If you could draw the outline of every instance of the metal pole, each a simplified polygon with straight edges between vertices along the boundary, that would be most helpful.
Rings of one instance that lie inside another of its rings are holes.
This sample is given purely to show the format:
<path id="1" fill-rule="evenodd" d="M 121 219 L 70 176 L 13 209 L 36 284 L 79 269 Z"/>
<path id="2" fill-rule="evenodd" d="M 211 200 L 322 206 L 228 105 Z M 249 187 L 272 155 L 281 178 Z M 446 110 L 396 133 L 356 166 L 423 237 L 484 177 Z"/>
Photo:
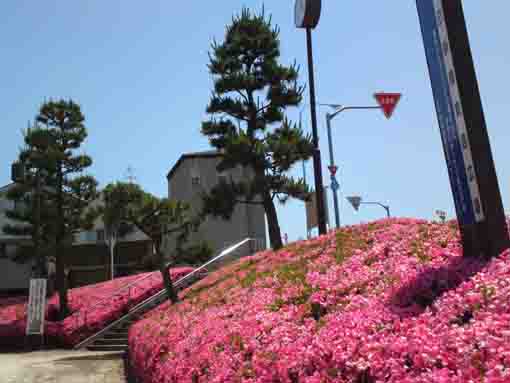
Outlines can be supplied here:
<path id="1" fill-rule="evenodd" d="M 328 112 L 326 116 L 328 140 L 330 163 L 331 167 L 335 166 L 333 150 L 332 138 L 331 127 L 331 116 Z M 337 189 L 332 186 L 334 204 L 335 220 L 336 228 L 340 228 L 339 204 L 338 197 Z M 336 182 L 335 176 L 331 173 L 331 183 Z"/>
<path id="2" fill-rule="evenodd" d="M 314 73 L 313 61 L 312 38 L 312 33 L 311 28 L 306 28 L 307 40 L 308 63 L 310 96 L 310 104 L 312 124 L 313 135 L 314 153 L 313 157 L 314 163 L 315 183 L 317 207 L 318 221 L 319 234 L 323 235 L 327 233 L 324 200 L 324 195 L 322 173 L 321 159 L 317 127 L 316 108 Z"/>
<path id="3" fill-rule="evenodd" d="M 359 204 L 372 205 L 376 205 L 380 206 L 386 210 L 387 216 L 389 218 L 391 217 L 390 212 L 390 206 L 382 204 L 383 203 L 375 202 L 362 202 Z"/>
<path id="4" fill-rule="evenodd" d="M 109 243 L 109 248 L 111 260 L 111 278 L 113 281 L 114 277 L 114 250 L 112 250 L 112 245 L 113 244 Z"/>
<path id="5" fill-rule="evenodd" d="M 36 172 L 36 184 L 35 207 L 35 214 L 34 231 L 35 229 L 34 238 L 34 252 L 36 259 L 38 277 L 44 277 L 44 272 L 41 260 L 40 247 L 40 230 L 41 212 L 40 181 L 40 173 L 39 168 Z"/>

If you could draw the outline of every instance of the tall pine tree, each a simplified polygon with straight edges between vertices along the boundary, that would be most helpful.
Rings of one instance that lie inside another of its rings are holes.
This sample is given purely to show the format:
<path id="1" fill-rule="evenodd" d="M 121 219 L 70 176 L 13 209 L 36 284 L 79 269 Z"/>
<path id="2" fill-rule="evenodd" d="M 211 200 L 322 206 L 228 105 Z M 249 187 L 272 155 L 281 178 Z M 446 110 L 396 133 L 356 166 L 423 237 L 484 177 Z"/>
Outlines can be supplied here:
<path id="1" fill-rule="evenodd" d="M 206 112 L 212 117 L 202 125 L 202 133 L 208 137 L 211 145 L 223 153 L 223 158 L 218 167 L 219 172 L 239 166 L 252 168 L 254 175 L 250 180 L 222 182 L 204 197 L 204 214 L 211 214 L 228 219 L 238 203 L 259 204 L 263 206 L 267 217 L 271 245 L 275 250 L 282 247 L 281 234 L 275 204 L 275 199 L 282 203 L 291 198 L 308 199 L 309 193 L 303 180 L 290 177 L 288 173 L 296 162 L 309 159 L 313 153 L 313 145 L 310 135 L 305 135 L 300 127 L 285 118 L 286 108 L 298 106 L 302 99 L 303 87 L 298 85 L 298 69 L 296 65 L 285 66 L 279 63 L 280 53 L 279 28 L 271 26 L 271 18 L 267 19 L 264 14 L 253 14 L 245 8 L 240 15 L 234 17 L 231 24 L 227 26 L 224 41 L 220 44 L 213 42 L 210 57 L 209 69 L 214 79 L 214 91 Z"/>
<path id="2" fill-rule="evenodd" d="M 56 260 L 56 278 L 60 307 L 60 315 L 63 319 L 69 312 L 67 294 L 67 286 L 65 282 L 65 256 L 73 242 L 74 235 L 80 231 L 91 229 L 100 211 L 89 207 L 90 203 L 97 198 L 97 183 L 93 176 L 84 174 L 85 170 L 92 165 L 92 160 L 88 155 L 76 153 L 88 135 L 84 123 L 84 118 L 79 105 L 70 100 L 47 101 L 41 107 L 37 116 L 35 126 L 25 132 L 25 149 L 20 153 L 19 161 L 33 174 L 39 173 L 43 187 L 43 200 L 41 212 L 41 228 L 42 238 L 40 246 L 54 252 Z M 11 211 L 7 215 L 20 224 L 4 227 L 4 231 L 17 235 L 33 232 L 33 225 L 36 214 L 34 200 L 34 177 L 30 176 L 15 186 L 9 194 L 10 198 L 25 202 L 25 209 L 21 212 Z"/>

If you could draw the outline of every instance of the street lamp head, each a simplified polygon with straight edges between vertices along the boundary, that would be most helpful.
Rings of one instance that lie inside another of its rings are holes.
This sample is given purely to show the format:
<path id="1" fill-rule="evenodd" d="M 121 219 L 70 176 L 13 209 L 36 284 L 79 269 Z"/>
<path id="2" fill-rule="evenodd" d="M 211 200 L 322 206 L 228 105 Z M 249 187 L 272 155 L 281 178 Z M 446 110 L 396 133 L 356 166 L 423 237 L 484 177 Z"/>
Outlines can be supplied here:
<path id="1" fill-rule="evenodd" d="M 297 28 L 313 29 L 317 26 L 320 19 L 321 11 L 321 0 L 296 0 L 295 7 L 295 24 Z"/>

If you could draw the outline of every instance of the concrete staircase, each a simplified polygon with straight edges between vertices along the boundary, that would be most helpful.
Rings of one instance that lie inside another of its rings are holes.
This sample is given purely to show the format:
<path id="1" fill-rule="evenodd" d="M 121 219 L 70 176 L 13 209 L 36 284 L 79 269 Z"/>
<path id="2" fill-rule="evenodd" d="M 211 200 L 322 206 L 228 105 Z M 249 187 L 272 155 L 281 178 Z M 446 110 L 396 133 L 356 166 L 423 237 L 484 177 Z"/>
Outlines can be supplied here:
<path id="1" fill-rule="evenodd" d="M 158 292 L 144 301 L 135 306 L 125 315 L 107 326 L 95 334 L 80 343 L 73 348 L 78 349 L 87 349 L 93 351 L 126 351 L 128 347 L 128 331 L 130 326 L 146 314 L 167 300 L 166 290 L 163 289 Z M 183 290 L 204 277 L 208 270 L 214 269 L 236 258 L 235 253 L 239 248 L 253 239 L 246 239 L 222 251 L 219 255 L 180 279 L 173 284 L 177 291 Z"/>
<path id="2" fill-rule="evenodd" d="M 91 351 L 123 351 L 127 350 L 128 344 L 128 331 L 130 326 L 145 314 L 158 306 L 167 300 L 166 290 L 163 289 L 151 297 L 134 307 L 125 315 L 91 337 L 78 344 L 74 349 L 81 349 L 85 348 Z M 199 273 L 192 272 L 179 280 L 174 284 L 177 291 L 183 290 L 206 275 L 203 271 Z"/>

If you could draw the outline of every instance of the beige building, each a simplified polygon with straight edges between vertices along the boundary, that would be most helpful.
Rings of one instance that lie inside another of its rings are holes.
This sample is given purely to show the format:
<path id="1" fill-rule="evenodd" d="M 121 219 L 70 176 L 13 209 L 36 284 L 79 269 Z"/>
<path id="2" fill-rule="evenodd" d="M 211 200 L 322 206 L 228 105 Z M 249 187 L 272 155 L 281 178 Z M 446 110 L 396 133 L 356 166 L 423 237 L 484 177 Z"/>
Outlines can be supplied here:
<path id="1" fill-rule="evenodd" d="M 188 202 L 195 212 L 199 212 L 202 207 L 201 193 L 209 191 L 223 179 L 243 180 L 252 176 L 252 171 L 247 168 L 238 167 L 221 173 L 216 170 L 221 158 L 221 153 L 214 151 L 199 152 L 183 154 L 167 175 L 168 185 L 168 198 Z M 266 249 L 266 231 L 265 212 L 261 205 L 238 204 L 232 216 L 229 221 L 209 216 L 200 227 L 198 232 L 192 234 L 191 241 L 195 242 L 205 240 L 210 244 L 216 254 L 224 248 L 246 238 L 256 239 L 239 252 L 242 256 L 252 254 L 257 251 Z M 168 237 L 165 242 L 165 251 L 170 254 L 175 247 L 174 238 Z"/>
<path id="2" fill-rule="evenodd" d="M 6 199 L 5 195 L 13 183 L 0 187 L 0 294 L 22 292 L 28 290 L 28 282 L 31 272 L 32 264 L 21 264 L 13 262 L 11 259 L 19 246 L 29 246 L 31 242 L 29 238 L 22 238 L 5 234 L 2 229 L 5 224 L 15 224 L 5 216 L 5 211 L 17 208 L 17 205 L 12 201 Z"/>

